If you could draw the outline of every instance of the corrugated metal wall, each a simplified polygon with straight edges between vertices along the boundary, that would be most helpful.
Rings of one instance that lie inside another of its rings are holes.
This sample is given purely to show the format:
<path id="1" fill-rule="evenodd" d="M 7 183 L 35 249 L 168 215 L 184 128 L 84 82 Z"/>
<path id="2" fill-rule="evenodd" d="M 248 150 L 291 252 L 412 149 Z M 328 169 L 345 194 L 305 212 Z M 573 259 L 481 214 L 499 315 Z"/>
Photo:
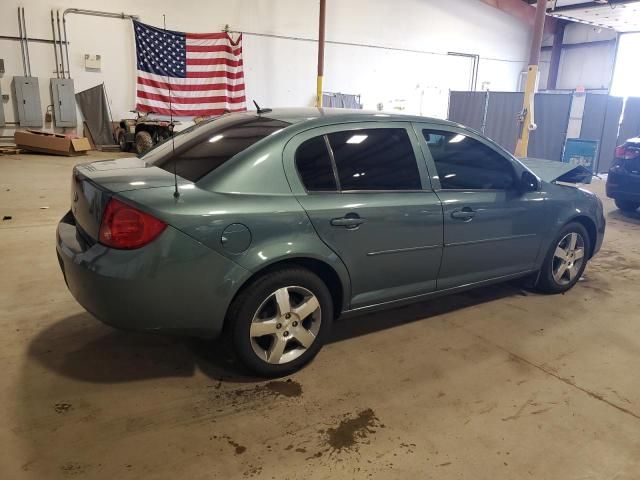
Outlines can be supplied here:
<path id="1" fill-rule="evenodd" d="M 552 94 L 540 93 L 535 95 L 534 106 L 534 119 L 538 129 L 531 131 L 528 152 L 528 156 L 534 158 L 538 158 L 561 161 L 564 145 L 566 138 L 573 94 Z"/>
<path id="2" fill-rule="evenodd" d="M 450 91 L 449 104 L 448 119 L 455 122 L 463 124 L 478 131 L 482 131 L 484 116 L 487 92 Z"/>
<path id="3" fill-rule="evenodd" d="M 519 127 L 517 116 L 522 109 L 523 93 L 519 92 L 451 92 L 450 98 L 449 119 L 482 131 L 483 119 L 485 117 L 484 130 L 485 134 L 509 151 L 514 152 L 519 132 Z M 529 156 L 560 161 L 566 135 L 572 96 L 571 94 L 537 94 L 535 98 L 535 116 L 538 129 L 532 133 L 529 148 Z M 486 119 L 484 110 L 486 105 Z"/>
<path id="4" fill-rule="evenodd" d="M 487 110 L 487 118 L 485 132 L 486 136 L 490 138 L 510 152 L 514 153 L 519 133 L 519 126 L 517 117 L 522 108 L 524 98 L 524 94 L 520 92 L 491 92 Z"/>
<path id="5" fill-rule="evenodd" d="M 591 140 L 595 140 L 599 142 L 599 147 L 597 163 L 597 173 L 606 173 L 613 159 L 613 153 L 617 143 L 619 119 L 622 111 L 623 99 L 618 97 L 614 97 L 604 94 L 586 93 L 585 103 L 580 134 L 580 139 Z"/>

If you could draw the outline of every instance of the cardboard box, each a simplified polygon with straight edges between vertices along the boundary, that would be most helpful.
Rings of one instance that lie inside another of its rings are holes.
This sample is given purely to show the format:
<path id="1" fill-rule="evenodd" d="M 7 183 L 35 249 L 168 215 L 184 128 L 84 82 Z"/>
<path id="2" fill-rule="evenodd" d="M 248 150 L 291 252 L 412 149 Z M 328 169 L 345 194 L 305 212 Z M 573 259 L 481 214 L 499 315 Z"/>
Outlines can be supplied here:
<path id="1" fill-rule="evenodd" d="M 86 155 L 87 151 L 92 150 L 87 138 L 81 137 L 77 138 L 60 134 L 30 130 L 26 131 L 16 131 L 14 137 L 14 142 L 18 147 L 26 150 L 57 155 L 72 156 Z"/>

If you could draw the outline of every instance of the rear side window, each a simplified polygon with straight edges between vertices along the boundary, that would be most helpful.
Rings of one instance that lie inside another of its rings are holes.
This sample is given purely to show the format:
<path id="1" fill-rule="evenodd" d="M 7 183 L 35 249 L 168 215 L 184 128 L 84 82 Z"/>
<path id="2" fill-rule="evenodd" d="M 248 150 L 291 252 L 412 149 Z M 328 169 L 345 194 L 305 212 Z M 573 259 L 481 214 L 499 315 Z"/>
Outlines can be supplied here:
<path id="1" fill-rule="evenodd" d="M 442 189 L 505 190 L 514 186 L 515 180 L 515 174 L 513 166 L 509 160 L 486 145 L 470 137 L 452 132 L 433 130 L 423 130 L 423 134 L 434 161 Z"/>
<path id="2" fill-rule="evenodd" d="M 352 130 L 328 134 L 328 138 L 335 160 L 341 190 L 363 190 L 367 191 L 384 190 L 420 190 L 422 187 L 413 148 L 406 130 L 402 128 L 380 128 L 370 129 Z"/>
<path id="3" fill-rule="evenodd" d="M 174 153 L 170 139 L 157 152 L 149 152 L 150 162 L 146 156 L 142 157 L 146 162 L 173 173 L 174 167 L 178 176 L 195 182 L 220 166 L 239 153 L 268 136 L 288 126 L 286 122 L 267 118 L 246 115 L 237 117 L 231 116 L 221 118 L 201 127 L 182 135 L 177 135 L 175 140 L 176 148 Z"/>
<path id="4" fill-rule="evenodd" d="M 319 136 L 306 141 L 299 146 L 295 155 L 296 165 L 298 172 L 307 191 L 336 191 L 337 187 L 329 153 L 324 136 Z"/>

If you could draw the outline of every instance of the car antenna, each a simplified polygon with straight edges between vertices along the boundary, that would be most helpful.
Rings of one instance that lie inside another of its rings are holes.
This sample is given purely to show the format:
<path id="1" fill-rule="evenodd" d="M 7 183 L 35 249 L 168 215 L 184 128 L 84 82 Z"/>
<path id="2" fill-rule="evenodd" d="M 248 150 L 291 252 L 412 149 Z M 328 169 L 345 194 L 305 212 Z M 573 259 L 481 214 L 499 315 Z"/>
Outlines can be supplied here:
<path id="1" fill-rule="evenodd" d="M 263 109 L 259 106 L 255 100 L 253 100 L 253 102 L 257 110 L 257 113 L 260 114 L 264 113 L 268 113 L 272 111 L 272 109 L 268 108 Z"/>
<path id="2" fill-rule="evenodd" d="M 172 147 L 173 168 L 174 180 L 174 191 L 173 196 L 176 200 L 181 196 L 178 189 L 177 174 L 177 161 L 175 158 L 175 138 L 173 130 L 173 118 L 172 97 L 170 77 L 167 71 L 167 82 L 169 94 L 170 118 L 171 135 Z M 166 16 L 167 15 L 163 14 L 163 29 L 165 34 L 167 33 L 166 26 Z"/>

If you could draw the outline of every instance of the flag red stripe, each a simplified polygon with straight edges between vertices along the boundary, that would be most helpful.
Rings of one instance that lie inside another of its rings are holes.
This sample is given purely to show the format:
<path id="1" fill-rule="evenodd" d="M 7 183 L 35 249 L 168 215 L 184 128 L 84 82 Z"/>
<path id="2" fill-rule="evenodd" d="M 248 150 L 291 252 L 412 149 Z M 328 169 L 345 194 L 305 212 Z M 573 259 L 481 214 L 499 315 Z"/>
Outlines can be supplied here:
<path id="1" fill-rule="evenodd" d="M 209 71 L 199 72 L 187 71 L 187 78 L 216 78 L 225 77 L 229 79 L 244 79 L 244 72 L 243 71 L 232 73 L 234 72 L 220 71 Z"/>
<path id="2" fill-rule="evenodd" d="M 241 48 L 233 48 L 229 46 L 225 45 L 187 45 L 186 49 L 188 53 L 189 52 L 224 52 L 229 53 L 235 55 L 239 55 L 243 52 Z"/>
<path id="3" fill-rule="evenodd" d="M 222 109 L 184 110 L 174 108 L 172 113 L 169 108 L 164 108 L 152 107 L 141 104 L 137 104 L 136 109 L 141 112 L 153 112 L 162 115 L 169 115 L 190 117 L 197 116 L 216 116 L 231 112 L 239 112 L 246 111 L 246 109 L 232 109 L 228 110 Z"/>
<path id="4" fill-rule="evenodd" d="M 244 96 L 240 97 L 215 96 L 199 97 L 178 97 L 159 94 L 138 90 L 137 93 L 138 98 L 143 98 L 160 101 L 173 104 L 178 104 L 182 105 L 189 104 L 218 103 L 242 103 L 246 100 Z"/>
<path id="5" fill-rule="evenodd" d="M 211 39 L 215 40 L 220 39 L 230 39 L 229 35 L 225 32 L 218 32 L 214 33 L 186 33 L 186 39 Z"/>
<path id="6" fill-rule="evenodd" d="M 235 85 L 224 83 L 208 84 L 192 84 L 186 85 L 170 84 L 166 82 L 161 82 L 137 76 L 137 83 L 143 85 L 170 90 L 179 91 L 213 91 L 217 90 L 236 91 L 245 91 L 245 86 L 243 83 Z"/>
<path id="7" fill-rule="evenodd" d="M 187 65 L 225 65 L 231 67 L 236 67 L 243 66 L 243 60 L 232 60 L 224 58 L 186 58 Z"/>

